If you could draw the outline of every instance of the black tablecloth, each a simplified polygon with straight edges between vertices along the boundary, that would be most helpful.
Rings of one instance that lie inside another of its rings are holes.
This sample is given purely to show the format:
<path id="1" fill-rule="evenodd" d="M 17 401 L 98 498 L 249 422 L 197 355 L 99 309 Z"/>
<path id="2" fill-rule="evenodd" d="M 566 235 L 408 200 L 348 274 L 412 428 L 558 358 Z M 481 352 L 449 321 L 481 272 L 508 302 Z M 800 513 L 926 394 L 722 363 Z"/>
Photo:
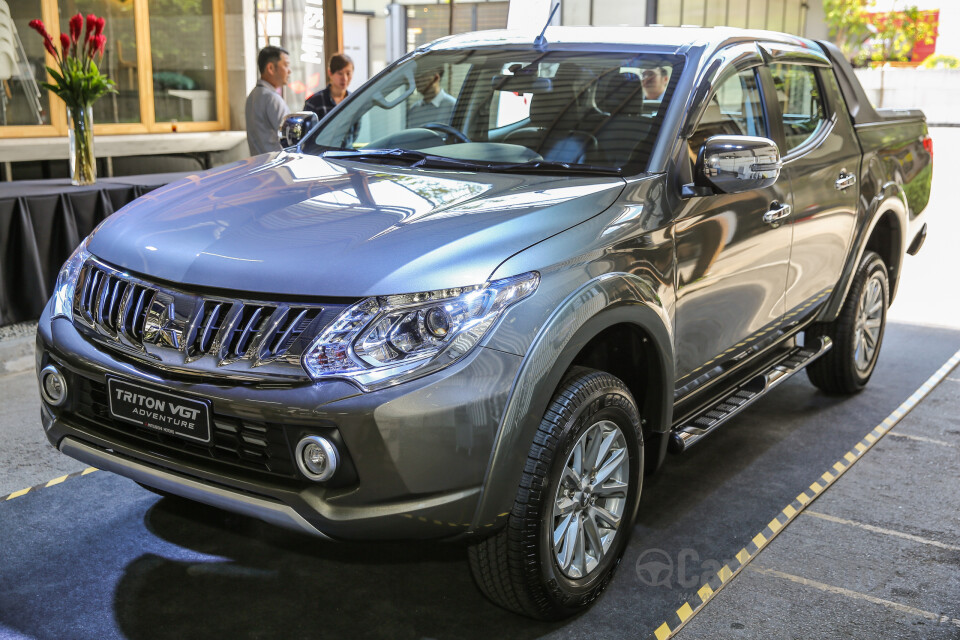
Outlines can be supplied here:
<path id="1" fill-rule="evenodd" d="M 0 183 L 0 326 L 38 318 L 52 291 L 59 269 L 82 239 L 102 220 L 126 204 L 145 193 L 189 174 L 185 172 L 99 179 L 95 185 L 80 187 L 71 186 L 69 180 L 43 180 Z"/>

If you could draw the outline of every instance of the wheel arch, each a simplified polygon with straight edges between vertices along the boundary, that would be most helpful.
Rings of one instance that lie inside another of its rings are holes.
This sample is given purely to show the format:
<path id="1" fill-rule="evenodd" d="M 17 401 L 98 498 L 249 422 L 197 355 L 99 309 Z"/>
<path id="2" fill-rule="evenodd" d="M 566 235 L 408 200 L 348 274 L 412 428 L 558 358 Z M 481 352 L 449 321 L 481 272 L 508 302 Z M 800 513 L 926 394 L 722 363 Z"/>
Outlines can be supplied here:
<path id="1" fill-rule="evenodd" d="M 500 423 L 471 530 L 481 531 L 501 521 L 512 506 L 531 444 L 541 419 L 564 375 L 571 366 L 593 362 L 614 361 L 622 372 L 625 367 L 624 354 L 610 354 L 615 348 L 615 339 L 622 337 L 631 341 L 630 346 L 638 348 L 653 361 L 645 363 L 643 376 L 630 377 L 635 386 L 643 379 L 648 385 L 638 403 L 651 435 L 669 430 L 672 416 L 674 358 L 671 324 L 654 291 L 643 279 L 631 274 L 617 273 L 596 278 L 570 294 L 543 325 L 527 353 L 516 377 Z M 661 377 L 656 385 L 650 384 L 650 373 Z M 635 395 L 640 389 L 623 380 Z"/>
<path id="2" fill-rule="evenodd" d="M 818 317 L 818 322 L 829 322 L 835 320 L 841 309 L 851 286 L 858 267 L 865 253 L 870 250 L 878 253 L 886 265 L 890 289 L 890 301 L 893 301 L 899 282 L 901 267 L 906 249 L 906 236 L 908 207 L 905 194 L 901 185 L 895 182 L 888 182 L 873 200 L 864 217 L 866 223 L 860 226 L 860 230 L 855 236 L 851 251 L 846 264 L 829 302 Z"/>

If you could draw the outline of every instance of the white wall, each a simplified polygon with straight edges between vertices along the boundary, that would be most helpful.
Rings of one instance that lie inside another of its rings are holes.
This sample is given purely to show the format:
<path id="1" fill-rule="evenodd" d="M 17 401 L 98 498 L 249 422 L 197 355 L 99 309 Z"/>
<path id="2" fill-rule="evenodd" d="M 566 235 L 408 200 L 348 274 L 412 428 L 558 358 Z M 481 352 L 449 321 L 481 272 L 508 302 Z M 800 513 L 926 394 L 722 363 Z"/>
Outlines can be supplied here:
<path id="1" fill-rule="evenodd" d="M 894 108 L 919 108 L 923 110 L 929 124 L 960 124 L 960 111 L 955 107 L 960 101 L 960 70 L 935 69 L 886 68 L 857 69 L 855 72 L 874 106 Z M 881 83 L 883 87 L 883 96 L 880 95 Z"/>

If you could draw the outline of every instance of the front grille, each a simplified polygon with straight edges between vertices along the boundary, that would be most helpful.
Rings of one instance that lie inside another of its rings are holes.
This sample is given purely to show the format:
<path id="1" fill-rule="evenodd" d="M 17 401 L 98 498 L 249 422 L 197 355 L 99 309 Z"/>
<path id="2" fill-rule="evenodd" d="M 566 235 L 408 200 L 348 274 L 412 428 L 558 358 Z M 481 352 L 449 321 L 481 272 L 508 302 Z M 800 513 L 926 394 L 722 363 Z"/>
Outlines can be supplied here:
<path id="1" fill-rule="evenodd" d="M 98 341 L 153 363 L 186 373 L 193 372 L 216 375 L 265 378 L 275 375 L 306 378 L 299 359 L 311 338 L 348 306 L 342 302 L 326 304 L 267 302 L 194 293 L 146 282 L 91 258 L 84 266 L 78 279 L 74 301 L 74 318 L 78 326 L 86 327 Z"/>
<path id="2" fill-rule="evenodd" d="M 75 415 L 83 420 L 83 430 L 109 440 L 139 446 L 158 453 L 179 457 L 185 454 L 229 468 L 238 468 L 276 479 L 295 479 L 299 477 L 282 425 L 245 419 L 219 414 L 211 414 L 211 442 L 198 443 L 168 435 L 113 418 L 109 411 L 107 386 L 103 383 L 78 376 L 73 384 L 76 388 Z"/>
<path id="3" fill-rule="evenodd" d="M 89 264 L 81 276 L 81 284 L 78 288 L 79 302 L 76 309 L 89 324 L 102 327 L 112 333 L 121 333 L 136 341 L 142 341 L 146 312 L 157 292 L 145 286 L 131 283 Z"/>

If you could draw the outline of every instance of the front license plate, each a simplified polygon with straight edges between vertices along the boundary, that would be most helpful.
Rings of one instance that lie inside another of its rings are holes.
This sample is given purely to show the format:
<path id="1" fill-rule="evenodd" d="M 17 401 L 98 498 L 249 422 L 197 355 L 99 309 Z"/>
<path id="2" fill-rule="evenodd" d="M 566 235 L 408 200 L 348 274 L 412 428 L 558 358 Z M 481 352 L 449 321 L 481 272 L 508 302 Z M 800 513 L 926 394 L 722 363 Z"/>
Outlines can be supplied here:
<path id="1" fill-rule="evenodd" d="M 201 442 L 210 442 L 209 408 L 206 402 L 141 386 L 113 378 L 108 378 L 109 405 L 111 416 L 152 430 L 179 437 Z"/>

